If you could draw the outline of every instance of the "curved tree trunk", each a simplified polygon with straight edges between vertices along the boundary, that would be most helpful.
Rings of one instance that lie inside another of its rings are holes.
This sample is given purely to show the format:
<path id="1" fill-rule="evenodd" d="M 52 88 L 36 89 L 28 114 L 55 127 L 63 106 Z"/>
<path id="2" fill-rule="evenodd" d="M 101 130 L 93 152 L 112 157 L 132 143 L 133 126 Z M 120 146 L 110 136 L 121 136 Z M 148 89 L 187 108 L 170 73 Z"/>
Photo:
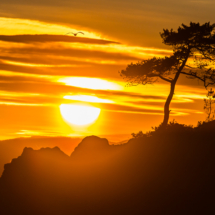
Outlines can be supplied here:
<path id="1" fill-rule="evenodd" d="M 175 86 L 180 74 L 182 69 L 183 69 L 182 65 L 178 72 L 176 74 L 174 78 L 171 82 L 169 97 L 168 95 L 166 102 L 164 106 L 164 119 L 162 125 L 163 127 L 167 126 L 169 118 L 170 112 L 169 108 L 171 100 L 172 100 L 174 94 Z"/>
<path id="2" fill-rule="evenodd" d="M 169 108 L 171 100 L 172 100 L 174 93 L 176 82 L 178 80 L 173 80 L 171 83 L 169 96 L 168 96 L 164 106 L 164 119 L 162 125 L 162 126 L 166 126 L 168 123 L 170 112 Z"/>
<path id="3" fill-rule="evenodd" d="M 166 102 L 164 106 L 164 119 L 162 125 L 162 127 L 166 127 L 168 123 L 170 112 L 169 108 L 171 100 L 172 100 L 174 94 L 175 86 L 180 74 L 184 67 L 186 63 L 190 53 L 190 47 L 187 52 L 187 54 L 182 64 L 179 68 L 177 73 L 176 74 L 174 78 L 171 82 L 170 92 L 168 97 L 167 98 Z"/>

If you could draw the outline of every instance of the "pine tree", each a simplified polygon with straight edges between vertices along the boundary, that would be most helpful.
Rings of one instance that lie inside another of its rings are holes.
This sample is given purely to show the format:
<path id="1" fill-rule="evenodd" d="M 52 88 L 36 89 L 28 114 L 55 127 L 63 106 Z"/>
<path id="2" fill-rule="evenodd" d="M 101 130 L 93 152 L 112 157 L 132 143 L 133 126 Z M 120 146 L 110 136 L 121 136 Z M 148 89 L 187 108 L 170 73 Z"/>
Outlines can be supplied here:
<path id="1" fill-rule="evenodd" d="M 164 118 L 162 124 L 165 127 L 168 123 L 170 111 L 169 107 L 174 94 L 176 82 L 181 74 L 186 75 L 187 78 L 196 79 L 200 80 L 206 88 L 210 85 L 215 84 L 215 71 L 213 67 L 215 52 L 215 24 L 206 23 L 202 25 L 191 22 L 189 26 L 182 24 L 182 26 L 176 31 L 165 29 L 160 34 L 164 44 L 172 47 L 173 51 L 173 55 L 162 58 L 153 57 L 153 58 L 136 63 L 132 63 L 127 66 L 125 70 L 120 70 L 120 75 L 127 80 L 129 86 L 140 84 L 147 85 L 156 82 L 160 79 L 169 83 L 170 83 L 170 92 L 164 106 Z"/>

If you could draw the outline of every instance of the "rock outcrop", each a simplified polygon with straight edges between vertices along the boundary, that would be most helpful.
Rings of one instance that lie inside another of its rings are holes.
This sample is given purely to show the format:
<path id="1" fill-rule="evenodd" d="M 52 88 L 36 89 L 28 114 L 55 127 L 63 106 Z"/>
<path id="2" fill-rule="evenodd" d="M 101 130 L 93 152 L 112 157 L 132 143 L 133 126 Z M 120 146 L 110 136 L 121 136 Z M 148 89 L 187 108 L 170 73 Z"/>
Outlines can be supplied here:
<path id="1" fill-rule="evenodd" d="M 215 203 L 214 192 L 215 194 L 215 141 L 213 133 L 207 133 L 210 137 L 206 137 L 213 141 L 204 141 L 204 135 L 201 133 L 185 129 L 175 138 L 175 130 L 173 135 L 167 132 L 168 135 L 154 132 L 153 136 L 133 139 L 126 144 L 118 146 L 109 145 L 107 140 L 93 136 L 85 138 L 74 151 L 72 155 L 68 156 L 62 152 L 59 148 L 48 148 L 37 150 L 25 148 L 21 156 L 15 159 L 10 163 L 5 165 L 5 169 L 0 180 L 0 214 L 3 215 L 60 215 L 81 215 L 85 214 L 90 215 L 146 214 L 148 215 L 161 214 L 170 215 L 193 214 L 198 215 L 202 214 L 209 215 L 215 213 L 214 207 Z"/>

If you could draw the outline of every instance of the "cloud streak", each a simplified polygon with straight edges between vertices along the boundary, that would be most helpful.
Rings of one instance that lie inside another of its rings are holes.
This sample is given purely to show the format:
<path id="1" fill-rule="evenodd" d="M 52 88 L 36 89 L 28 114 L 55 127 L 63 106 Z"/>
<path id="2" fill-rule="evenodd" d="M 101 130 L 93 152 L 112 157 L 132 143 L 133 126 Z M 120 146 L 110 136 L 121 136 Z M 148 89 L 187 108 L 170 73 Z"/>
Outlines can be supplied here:
<path id="1" fill-rule="evenodd" d="M 2 96 L 0 100 L 0 104 L 17 105 L 27 105 L 54 106 L 58 106 L 61 104 L 70 104 L 83 103 L 90 104 L 96 107 L 100 108 L 104 111 L 120 112 L 125 113 L 142 114 L 163 115 L 163 106 L 166 100 L 166 96 L 160 96 L 144 95 L 140 93 L 118 91 L 116 90 L 96 90 L 76 87 L 65 85 L 59 82 L 50 82 L 50 80 L 45 80 L 42 78 L 37 77 L 7 76 L 0 76 L 0 89 Z M 191 110 L 187 111 L 183 106 L 178 104 L 179 101 L 181 103 L 188 102 L 181 97 L 173 99 L 172 103 L 177 105 L 172 106 L 172 115 L 180 115 L 184 114 L 189 113 L 193 110 L 197 111 L 194 104 L 190 105 Z M 77 96 L 81 95 L 92 96 L 96 96 L 100 102 L 80 101 L 76 101 L 62 98 L 68 95 Z M 102 103 L 103 99 L 107 100 L 108 99 L 116 102 L 113 104 Z M 6 92 L 4 96 L 4 92 Z"/>
<path id="2" fill-rule="evenodd" d="M 96 39 L 79 37 L 70 36 L 62 35 L 57 35 L 39 34 L 37 35 L 0 35 L 0 41 L 8 42 L 21 43 L 27 43 L 25 44 L 34 43 L 43 43 L 58 42 L 75 43 L 94 44 L 106 45 L 107 44 L 120 44 L 119 42 L 104 40 L 100 39 Z"/>

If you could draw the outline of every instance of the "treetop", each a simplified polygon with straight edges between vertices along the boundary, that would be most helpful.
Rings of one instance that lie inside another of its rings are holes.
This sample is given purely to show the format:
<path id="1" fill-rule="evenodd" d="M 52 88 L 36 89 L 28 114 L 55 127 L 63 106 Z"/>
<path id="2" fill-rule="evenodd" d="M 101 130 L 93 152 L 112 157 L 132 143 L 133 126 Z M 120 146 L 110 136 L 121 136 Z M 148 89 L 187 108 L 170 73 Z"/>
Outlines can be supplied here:
<path id="1" fill-rule="evenodd" d="M 169 30 L 167 29 L 163 29 L 163 32 L 159 34 L 162 38 L 164 44 L 172 46 L 185 46 L 188 48 L 193 48 L 202 47 L 210 45 L 215 44 L 215 36 L 214 32 L 215 28 L 215 24 L 210 24 L 210 22 L 208 22 L 202 25 L 199 23 L 190 22 L 190 26 L 183 24 L 179 27 L 177 31 L 173 31 L 173 29 Z"/>

